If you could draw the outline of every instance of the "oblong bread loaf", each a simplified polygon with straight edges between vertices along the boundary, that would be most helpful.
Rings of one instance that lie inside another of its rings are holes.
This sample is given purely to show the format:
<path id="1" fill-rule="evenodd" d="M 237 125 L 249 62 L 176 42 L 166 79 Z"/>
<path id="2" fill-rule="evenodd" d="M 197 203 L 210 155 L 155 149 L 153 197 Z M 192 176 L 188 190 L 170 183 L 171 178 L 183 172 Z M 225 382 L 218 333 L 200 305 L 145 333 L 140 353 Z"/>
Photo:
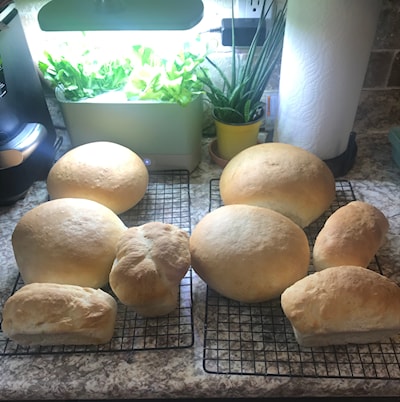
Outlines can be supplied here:
<path id="1" fill-rule="evenodd" d="M 110 285 L 115 294 L 122 303 L 130 306 L 139 314 L 146 317 L 154 317 L 169 314 L 177 307 L 178 301 L 180 282 L 189 269 L 191 258 L 189 248 L 189 237 L 188 233 L 174 225 L 161 222 L 149 222 L 142 225 L 128 228 L 118 243 L 116 257 L 109 278 Z"/>
<path id="2" fill-rule="evenodd" d="M 310 251 L 307 238 L 303 230 L 288 218 L 277 212 L 266 208 L 241 204 L 220 207 L 204 216 L 195 227 L 190 238 L 190 248 L 193 268 L 200 277 L 212 288 L 224 296 L 241 302 L 260 302 L 278 297 L 285 288 L 306 275 L 309 267 Z"/>
<path id="3" fill-rule="evenodd" d="M 128 148 L 112 142 L 102 141 L 97 141 L 81 145 L 68 151 L 50 169 L 47 179 L 47 189 L 51 199 L 66 198 L 84 198 L 96 201 L 106 206 L 118 214 L 122 213 L 136 205 L 144 196 L 148 186 L 149 174 L 143 160 L 134 152 Z"/>
<path id="4" fill-rule="evenodd" d="M 9 338 L 22 345 L 68 345 L 101 344 L 106 343 L 112 338 L 116 321 L 117 303 L 113 297 L 100 289 L 87 288 L 78 286 L 49 283 L 33 283 L 23 286 L 7 299 L 3 309 L 2 330 Z"/>
<path id="5" fill-rule="evenodd" d="M 339 266 L 326 269 L 309 275 L 289 287 L 282 293 L 281 300 L 282 309 L 292 325 L 298 344 L 305 346 L 321 346 L 354 343 L 368 343 L 383 340 L 400 332 L 400 288 L 397 284 L 386 277 L 367 268 L 355 266 Z"/>
<path id="6" fill-rule="evenodd" d="M 71 198 L 62 198 L 43 203 L 35 207 L 24 214 L 17 224 L 12 235 L 12 244 L 15 257 L 21 276 L 25 283 L 40 282 L 49 282 L 94 287 L 101 287 L 108 283 L 108 278 L 116 253 L 116 245 L 126 228 L 125 224 L 115 213 L 105 206 L 97 202 L 85 199 Z"/>
<path id="7" fill-rule="evenodd" d="M 368 203 L 360 201 L 353 201 L 336 210 L 326 221 L 323 227 L 318 234 L 315 241 L 312 255 L 313 265 L 316 270 L 321 270 L 331 266 L 348 265 L 353 265 L 367 267 L 380 247 L 383 243 L 389 227 L 389 222 L 383 213 L 376 207 Z"/>
<path id="8" fill-rule="evenodd" d="M 336 190 L 334 176 L 326 164 L 315 155 L 299 147 L 282 143 L 265 143 L 253 146 L 242 151 L 229 161 L 222 172 L 220 179 L 220 194 L 225 205 L 232 204 L 246 204 L 267 207 L 283 214 L 291 219 L 301 227 L 305 227 L 315 220 L 328 209 L 335 197 Z"/>

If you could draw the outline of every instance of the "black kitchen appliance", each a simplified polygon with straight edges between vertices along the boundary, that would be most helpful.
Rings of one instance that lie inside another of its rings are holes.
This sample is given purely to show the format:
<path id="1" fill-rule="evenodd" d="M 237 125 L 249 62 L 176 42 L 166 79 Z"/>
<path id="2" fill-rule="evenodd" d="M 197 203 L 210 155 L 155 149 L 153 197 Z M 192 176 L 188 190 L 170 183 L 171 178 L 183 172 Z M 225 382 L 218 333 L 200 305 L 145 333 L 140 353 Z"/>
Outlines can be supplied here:
<path id="1" fill-rule="evenodd" d="M 31 186 L 35 181 L 45 179 L 54 161 L 55 153 L 56 134 L 46 102 L 38 73 L 31 56 L 17 8 L 13 1 L 0 1 L 0 205 L 8 205 L 24 197 Z"/>

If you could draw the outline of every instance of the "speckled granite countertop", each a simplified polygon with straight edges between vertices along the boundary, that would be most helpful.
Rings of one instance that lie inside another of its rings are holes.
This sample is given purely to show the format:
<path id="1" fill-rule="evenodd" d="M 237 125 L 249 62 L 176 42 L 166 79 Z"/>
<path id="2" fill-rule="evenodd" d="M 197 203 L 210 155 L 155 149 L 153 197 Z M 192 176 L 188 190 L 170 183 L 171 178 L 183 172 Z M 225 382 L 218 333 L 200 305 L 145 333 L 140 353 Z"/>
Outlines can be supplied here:
<path id="1" fill-rule="evenodd" d="M 246 375 L 223 375 L 206 373 L 203 367 L 203 332 L 205 309 L 205 285 L 194 273 L 193 289 L 194 346 L 182 349 L 89 354 L 22 356 L 0 356 L 0 399 L 109 399 L 230 397 L 291 397 L 314 396 L 400 396 L 400 380 L 289 377 Z M 356 164 L 345 178 L 350 180 L 357 198 L 372 203 L 380 208 L 390 220 L 390 228 L 386 243 L 379 252 L 379 260 L 386 273 L 400 284 L 400 172 L 390 157 L 391 150 L 387 135 L 383 133 L 366 133 L 358 136 L 357 141 L 359 149 Z M 45 182 L 36 182 L 26 197 L 10 207 L 0 207 L 0 301 L 2 306 L 15 281 L 17 270 L 11 247 L 10 237 L 16 223 L 23 214 L 37 204 L 45 201 L 47 197 Z M 192 227 L 208 212 L 209 188 L 209 179 L 219 177 L 221 169 L 210 161 L 205 140 L 203 159 L 199 166 L 190 176 Z"/>

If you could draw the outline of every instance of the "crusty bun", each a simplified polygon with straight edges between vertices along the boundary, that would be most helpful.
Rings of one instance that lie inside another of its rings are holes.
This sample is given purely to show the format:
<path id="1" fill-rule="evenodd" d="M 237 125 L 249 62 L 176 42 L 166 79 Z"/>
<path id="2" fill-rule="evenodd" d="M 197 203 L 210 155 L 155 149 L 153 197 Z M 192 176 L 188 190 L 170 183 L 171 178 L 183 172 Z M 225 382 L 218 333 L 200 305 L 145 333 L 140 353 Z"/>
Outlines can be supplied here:
<path id="1" fill-rule="evenodd" d="M 354 265 L 367 267 L 380 247 L 383 243 L 389 227 L 389 223 L 386 217 L 379 209 L 372 205 L 361 201 L 353 201 L 335 211 L 326 221 L 324 226 L 317 235 L 313 249 L 313 265 L 316 270 L 321 270 L 330 266 L 347 265 Z"/>
<path id="2" fill-rule="evenodd" d="M 325 163 L 315 155 L 301 148 L 289 144 L 279 143 L 263 143 L 245 149 L 230 160 L 222 172 L 220 179 L 220 194 L 225 205 L 234 204 L 244 204 L 255 205 L 269 208 L 281 213 L 291 219 L 301 227 L 306 227 L 328 209 L 335 197 L 335 180 L 333 174 Z"/>
<path id="3" fill-rule="evenodd" d="M 33 283 L 24 286 L 13 294 L 4 304 L 2 330 L 9 338 L 22 345 L 63 345 L 102 344 L 107 342 L 112 338 L 116 321 L 117 303 L 113 297 L 100 289 L 86 288 L 78 286 L 49 283 Z"/>
<path id="4" fill-rule="evenodd" d="M 300 280 L 285 290 L 281 297 L 281 304 L 284 312 L 292 324 L 296 338 L 299 344 L 305 346 L 320 346 L 353 343 L 367 343 L 381 341 L 400 332 L 400 287 L 395 283 L 382 275 L 363 267 L 351 266 L 340 266 L 338 267 L 331 267 L 319 272 L 314 273 Z"/>
<path id="5" fill-rule="evenodd" d="M 177 307 L 180 282 L 187 272 L 190 266 L 189 235 L 183 230 L 171 224 L 159 222 L 150 222 L 143 225 L 129 228 L 124 234 L 117 245 L 117 255 L 109 277 L 110 285 L 115 294 L 122 303 L 131 306 L 140 315 L 149 317 L 165 315 L 171 312 Z"/>
<path id="6" fill-rule="evenodd" d="M 50 169 L 47 180 L 47 188 L 51 199 L 66 198 L 84 198 L 96 201 L 106 206 L 118 214 L 122 213 L 136 205 L 143 197 L 147 189 L 149 177 L 148 171 L 142 159 L 130 149 L 115 143 L 103 141 L 99 141 L 81 145 L 72 149 L 62 156 Z"/>
<path id="7" fill-rule="evenodd" d="M 40 282 L 49 282 L 94 287 L 100 287 L 108 283 L 108 277 L 116 252 L 116 245 L 126 228 L 124 224 L 116 214 L 103 205 L 91 200 L 74 198 L 64 198 L 46 202 L 35 207 L 22 216 L 16 226 L 12 235 L 12 244 L 18 268 L 25 283 Z"/>
<path id="8" fill-rule="evenodd" d="M 192 267 L 201 278 L 212 288 L 224 296 L 241 302 L 260 302 L 278 297 L 285 288 L 306 275 L 309 267 L 310 253 L 308 241 L 304 231 L 291 220 L 279 213 L 267 208 L 240 204 L 221 207 L 209 213 L 201 219 L 194 229 L 190 238 L 190 248 L 192 259 Z"/>

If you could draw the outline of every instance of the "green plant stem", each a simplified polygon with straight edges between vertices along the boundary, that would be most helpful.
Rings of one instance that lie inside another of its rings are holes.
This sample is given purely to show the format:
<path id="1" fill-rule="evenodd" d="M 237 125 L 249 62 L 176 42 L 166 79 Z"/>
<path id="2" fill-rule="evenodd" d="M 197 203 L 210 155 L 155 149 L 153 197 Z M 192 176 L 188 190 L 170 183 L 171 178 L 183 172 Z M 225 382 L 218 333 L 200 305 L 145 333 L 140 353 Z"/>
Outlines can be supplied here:
<path id="1" fill-rule="evenodd" d="M 254 36 L 248 50 L 246 60 L 238 60 L 235 39 L 235 28 L 234 1 L 232 0 L 232 51 L 230 80 L 220 67 L 209 57 L 205 58 L 216 71 L 222 80 L 223 84 L 221 88 L 212 81 L 208 68 L 201 68 L 202 74 L 200 78 L 206 87 L 205 92 L 213 108 L 214 117 L 226 123 L 246 123 L 259 117 L 259 109 L 262 104 L 262 97 L 269 80 L 280 57 L 282 48 L 286 18 L 286 2 L 281 10 L 273 15 L 271 26 L 265 38 L 262 37 L 266 17 L 273 9 L 277 0 L 272 0 L 267 4 L 267 0 L 263 2 L 261 16 Z M 262 38 L 263 44 L 259 47 Z"/>

